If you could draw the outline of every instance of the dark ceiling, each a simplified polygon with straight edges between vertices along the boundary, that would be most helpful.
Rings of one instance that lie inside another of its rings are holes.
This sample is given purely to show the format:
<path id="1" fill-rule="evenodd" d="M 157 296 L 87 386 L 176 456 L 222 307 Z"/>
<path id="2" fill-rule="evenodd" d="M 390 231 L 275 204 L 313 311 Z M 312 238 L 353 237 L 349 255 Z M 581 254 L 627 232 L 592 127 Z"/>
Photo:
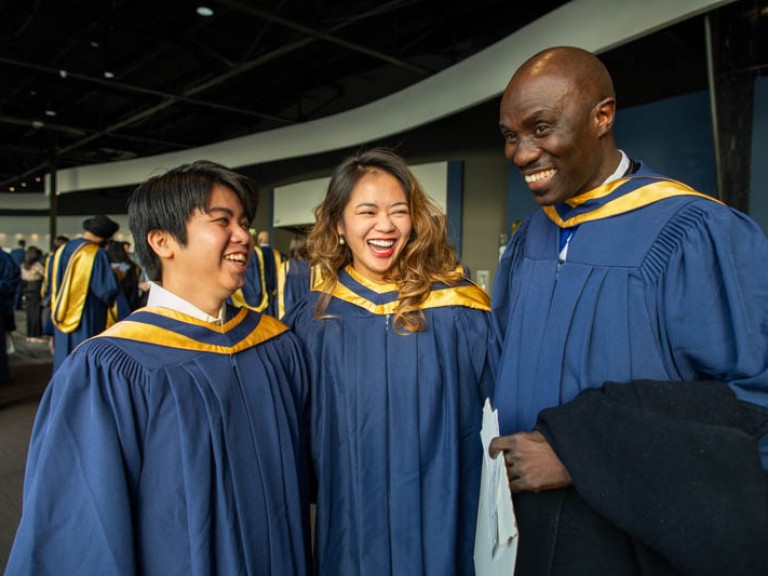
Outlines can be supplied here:
<path id="1" fill-rule="evenodd" d="M 56 169 L 135 158 L 176 151 L 320 118 L 368 103 L 420 81 L 472 55 L 566 2 L 561 1 L 514 2 L 510 0 L 310 0 L 211 0 L 204 2 L 173 0 L 0 0 L 0 198 L 12 185 L 19 193 L 42 187 L 33 180 L 55 164 Z M 703 17 L 696 17 L 601 55 L 615 78 L 620 107 L 707 88 Z M 423 128 L 413 131 L 409 140 L 435 152 L 452 141 L 433 134 L 455 130 L 463 119 L 482 124 L 487 138 L 499 137 L 495 130 L 497 103 L 490 102 L 430 125 L 431 139 Z M 211 17 L 198 16 L 195 7 L 204 3 L 215 11 Z M 290 162 L 274 162 L 273 175 L 290 170 Z M 471 137 L 473 129 L 459 130 L 461 138 Z"/>
<path id="2" fill-rule="evenodd" d="M 527 3 L 504 0 L 358 0 L 354 1 L 224 0 L 197 2 L 183 0 L 0 0 L 0 190 L 21 178 L 29 180 L 47 168 L 55 157 L 57 169 L 171 152 L 323 117 L 367 103 L 417 82 L 464 59 L 565 2 L 549 0 Z M 198 15 L 195 8 L 203 3 L 215 11 L 209 18 Z"/>

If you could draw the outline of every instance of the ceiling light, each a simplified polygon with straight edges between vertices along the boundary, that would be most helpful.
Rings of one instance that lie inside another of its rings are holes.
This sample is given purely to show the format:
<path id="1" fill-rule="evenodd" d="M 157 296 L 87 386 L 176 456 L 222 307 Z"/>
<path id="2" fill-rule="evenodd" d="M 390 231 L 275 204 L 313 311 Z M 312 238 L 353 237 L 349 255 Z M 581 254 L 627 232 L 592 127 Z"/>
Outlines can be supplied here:
<path id="1" fill-rule="evenodd" d="M 63 70 L 59 70 L 59 74 L 61 78 L 67 78 L 68 73 L 66 72 L 68 71 L 61 69 Z"/>
<path id="2" fill-rule="evenodd" d="M 112 72 L 108 70 L 103 72 L 104 78 L 111 79 L 115 77 L 115 74 Z"/>
<path id="3" fill-rule="evenodd" d="M 14 186 L 10 186 L 9 188 L 9 192 L 15 192 L 15 188 Z"/>
<path id="4" fill-rule="evenodd" d="M 51 109 L 46 109 L 44 112 L 45 115 L 50 117 L 54 117 L 58 114 L 57 113 L 55 110 Z"/>
<path id="5" fill-rule="evenodd" d="M 27 186 L 26 182 L 21 182 L 21 184 L 20 184 L 22 188 L 25 188 Z"/>
<path id="6" fill-rule="evenodd" d="M 199 6 L 196 10 L 197 14 L 201 16 L 208 17 L 213 16 L 214 12 L 210 7 L 204 6 Z"/>

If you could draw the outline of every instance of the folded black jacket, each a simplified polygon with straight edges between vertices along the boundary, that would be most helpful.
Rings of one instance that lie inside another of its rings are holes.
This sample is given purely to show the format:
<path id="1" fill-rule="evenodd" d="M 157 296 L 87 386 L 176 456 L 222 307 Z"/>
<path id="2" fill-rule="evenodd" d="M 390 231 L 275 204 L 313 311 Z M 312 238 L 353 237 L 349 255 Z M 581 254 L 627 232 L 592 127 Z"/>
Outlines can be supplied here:
<path id="1" fill-rule="evenodd" d="M 545 436 L 572 476 L 573 488 L 514 495 L 520 537 L 516 576 L 613 576 L 638 575 L 755 576 L 768 575 L 768 476 L 760 461 L 757 440 L 768 431 L 768 410 L 738 400 L 729 387 L 720 382 L 683 382 L 637 381 L 627 384 L 607 383 L 601 388 L 584 390 L 574 401 L 540 412 L 536 428 Z"/>

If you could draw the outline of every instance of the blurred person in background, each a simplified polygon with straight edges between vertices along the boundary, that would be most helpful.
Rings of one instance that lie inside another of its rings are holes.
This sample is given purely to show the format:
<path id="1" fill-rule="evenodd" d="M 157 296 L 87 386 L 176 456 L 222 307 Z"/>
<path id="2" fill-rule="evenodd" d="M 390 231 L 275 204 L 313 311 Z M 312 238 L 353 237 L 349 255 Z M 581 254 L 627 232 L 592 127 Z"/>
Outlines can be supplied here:
<path id="1" fill-rule="evenodd" d="M 309 253 L 306 234 L 296 234 L 291 240 L 289 247 L 289 257 L 285 259 L 278 275 L 278 314 L 280 319 L 291 310 L 295 304 L 309 293 L 311 284 L 311 269 L 309 261 Z"/>
<path id="2" fill-rule="evenodd" d="M 53 261 L 53 257 L 56 251 L 71 239 L 65 235 L 57 235 L 52 242 L 52 250 L 45 256 L 44 263 L 44 276 L 41 287 L 42 327 L 42 336 L 47 339 L 49 346 L 49 350 L 53 355 L 53 341 L 54 329 L 51 317 L 51 299 L 50 280 L 52 273 Z"/>
<path id="3" fill-rule="evenodd" d="M 116 308 L 115 315 L 115 320 L 123 319 L 140 306 L 141 300 L 139 285 L 142 272 L 137 263 L 132 259 L 126 251 L 124 242 L 112 240 L 108 242 L 105 249 L 110 259 L 111 266 L 121 288 L 115 303 Z"/>
<path id="4" fill-rule="evenodd" d="M 253 252 L 248 260 L 246 272 L 243 286 L 235 291 L 230 298 L 233 305 L 240 307 L 246 307 L 258 312 L 269 313 L 268 309 L 270 301 L 270 294 L 266 286 L 265 267 L 265 258 L 263 249 L 254 243 Z M 249 234 L 253 236 L 253 230 L 249 230 Z"/>
<path id="5" fill-rule="evenodd" d="M 78 344 L 106 329 L 108 320 L 108 311 L 120 292 L 120 287 L 112 270 L 108 255 L 103 248 L 119 228 L 119 224 L 103 214 L 84 219 L 82 236 L 72 239 L 56 251 L 53 260 L 51 278 L 51 317 L 54 328 L 54 372 L 59 368 L 67 356 Z"/>
<path id="6" fill-rule="evenodd" d="M 263 266 L 262 270 L 265 290 L 267 295 L 267 304 L 266 313 L 275 317 L 279 317 L 278 308 L 277 292 L 278 286 L 278 272 L 282 266 L 284 258 L 282 253 L 271 245 L 269 231 L 263 230 L 256 235 L 256 246 L 262 251 Z"/>
<path id="7" fill-rule="evenodd" d="M 10 256 L 18 268 L 21 268 L 25 258 L 26 252 L 26 241 L 23 239 L 19 239 L 16 247 L 10 251 Z M 24 283 L 23 280 L 18 284 L 13 304 L 15 310 L 23 310 L 23 301 Z"/>
<path id="8" fill-rule="evenodd" d="M 43 343 L 47 341 L 42 337 L 42 325 L 41 292 L 45 271 L 44 265 L 42 261 L 42 251 L 33 245 L 26 248 L 25 258 L 21 266 L 21 278 L 24 283 L 24 303 L 26 318 L 26 341 L 33 343 Z"/>
<path id="9" fill-rule="evenodd" d="M 7 359 L 7 340 L 12 330 L 8 320 L 13 318 L 14 312 L 14 305 L 17 287 L 20 282 L 20 274 L 19 269 L 9 254 L 0 248 L 0 385 L 9 383 L 11 379 Z"/>

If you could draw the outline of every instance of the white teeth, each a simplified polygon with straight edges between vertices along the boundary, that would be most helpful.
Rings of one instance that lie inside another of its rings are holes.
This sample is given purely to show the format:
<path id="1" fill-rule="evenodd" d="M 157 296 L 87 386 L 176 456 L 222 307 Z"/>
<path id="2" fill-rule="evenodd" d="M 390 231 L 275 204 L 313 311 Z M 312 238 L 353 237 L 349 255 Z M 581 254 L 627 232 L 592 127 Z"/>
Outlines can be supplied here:
<path id="1" fill-rule="evenodd" d="M 384 241 L 386 240 L 369 240 L 368 243 L 376 246 L 381 247 L 387 248 L 393 246 L 395 242 L 394 240 Z"/>
<path id="2" fill-rule="evenodd" d="M 225 256 L 225 259 L 242 263 L 246 263 L 246 257 L 242 254 L 230 254 Z"/>
<path id="3" fill-rule="evenodd" d="M 551 177 L 555 172 L 554 168 L 531 174 L 524 175 L 524 180 L 525 178 L 526 183 L 531 183 L 535 182 Z"/>

